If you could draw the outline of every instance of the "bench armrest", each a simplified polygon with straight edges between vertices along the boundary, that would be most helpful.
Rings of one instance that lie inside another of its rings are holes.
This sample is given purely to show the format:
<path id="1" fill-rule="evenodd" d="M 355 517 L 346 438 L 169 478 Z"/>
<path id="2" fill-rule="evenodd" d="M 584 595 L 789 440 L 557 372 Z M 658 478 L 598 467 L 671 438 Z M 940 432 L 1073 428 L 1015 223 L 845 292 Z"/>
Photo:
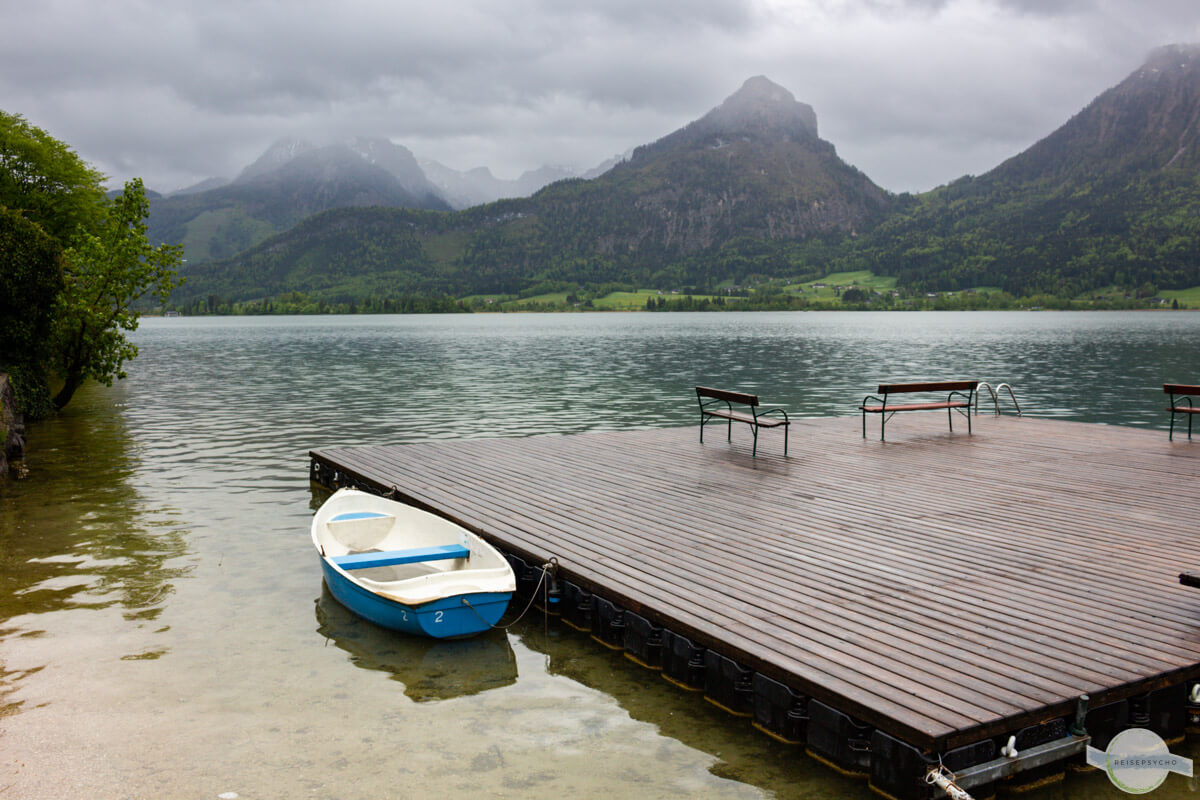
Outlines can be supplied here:
<path id="1" fill-rule="evenodd" d="M 755 416 L 758 417 L 768 416 L 774 414 L 781 414 L 785 422 L 788 422 L 788 416 L 785 410 L 779 407 L 774 407 L 764 411 L 756 412 Z"/>
<path id="2" fill-rule="evenodd" d="M 869 400 L 886 407 L 887 402 L 886 395 L 882 399 L 874 395 L 867 395 L 860 405 L 860 408 L 867 405 Z"/>

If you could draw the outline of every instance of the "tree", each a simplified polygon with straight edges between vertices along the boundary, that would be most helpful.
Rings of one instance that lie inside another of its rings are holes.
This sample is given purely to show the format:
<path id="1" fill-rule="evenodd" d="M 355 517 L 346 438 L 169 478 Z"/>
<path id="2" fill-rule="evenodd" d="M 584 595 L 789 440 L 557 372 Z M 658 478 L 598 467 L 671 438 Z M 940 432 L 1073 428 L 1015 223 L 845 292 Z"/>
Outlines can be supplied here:
<path id="1" fill-rule="evenodd" d="M 848 305 L 865 303 L 870 299 L 867 291 L 858 287 L 852 287 L 845 290 L 841 296 L 841 300 L 844 305 Z"/>
<path id="2" fill-rule="evenodd" d="M 52 402 L 59 409 L 63 408 L 86 379 L 94 379 L 106 385 L 125 377 L 124 362 L 137 355 L 137 347 L 126 339 L 124 333 L 136 330 L 139 321 L 133 305 L 148 295 L 164 303 L 177 283 L 176 272 L 183 251 L 179 245 L 149 245 L 146 220 L 150 208 L 140 178 L 126 182 L 123 193 L 108 203 L 107 212 L 95 233 L 81 232 L 78 243 L 65 252 L 65 287 L 57 307 L 57 323 L 53 340 L 53 367 L 64 383 Z"/>
<path id="3" fill-rule="evenodd" d="M 82 233 L 97 230 L 106 204 L 101 174 L 86 164 L 68 146 L 18 116 L 0 110 L 0 369 L 10 372 L 19 407 L 30 417 L 42 416 L 51 410 L 46 374 L 51 357 L 51 321 L 55 318 L 63 281 L 62 250 L 78 242 Z"/>
<path id="4" fill-rule="evenodd" d="M 62 248 L 37 225 L 14 212 L 0 207 L 0 372 L 9 372 L 20 410 L 33 417 L 42 416 L 50 410 L 49 395 L 45 379 L 45 365 L 49 356 L 48 346 L 54 317 L 53 310 L 63 285 Z"/>
<path id="5" fill-rule="evenodd" d="M 103 215 L 105 200 L 102 174 L 89 166 L 65 144 L 53 138 L 43 130 L 31 125 L 20 116 L 0 111 L 0 205 L 18 213 L 41 228 L 64 247 L 75 243 L 79 230 L 95 230 Z"/>

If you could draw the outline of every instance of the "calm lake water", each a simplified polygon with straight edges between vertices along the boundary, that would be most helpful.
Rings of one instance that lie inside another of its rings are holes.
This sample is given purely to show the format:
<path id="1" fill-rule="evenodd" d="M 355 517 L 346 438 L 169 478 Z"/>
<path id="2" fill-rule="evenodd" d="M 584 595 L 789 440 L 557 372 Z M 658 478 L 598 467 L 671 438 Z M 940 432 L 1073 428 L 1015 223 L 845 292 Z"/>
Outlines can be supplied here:
<path id="1" fill-rule="evenodd" d="M 846 416 L 847 437 L 860 435 L 854 406 L 882 380 L 973 378 L 1012 385 L 1025 414 L 1166 429 L 1162 382 L 1200 383 L 1200 313 L 983 313 L 598 314 L 383 317 L 146 319 L 134 338 L 142 350 L 127 379 L 111 389 L 88 387 L 61 417 L 31 427 L 30 477 L 0 487 L 0 798 L 193 798 L 564 797 L 871 798 L 865 783 L 843 778 L 565 627 L 530 618 L 510 630 L 464 642 L 434 643 L 409 639 L 360 623 L 326 595 L 308 537 L 309 516 L 324 497 L 307 482 L 309 448 L 695 424 L 695 384 L 750 390 L 800 416 Z M 1076 775 L 1034 798 L 1123 797 L 1101 775 Z M 1158 797 L 1189 796 L 1197 784 L 1171 775 Z"/>

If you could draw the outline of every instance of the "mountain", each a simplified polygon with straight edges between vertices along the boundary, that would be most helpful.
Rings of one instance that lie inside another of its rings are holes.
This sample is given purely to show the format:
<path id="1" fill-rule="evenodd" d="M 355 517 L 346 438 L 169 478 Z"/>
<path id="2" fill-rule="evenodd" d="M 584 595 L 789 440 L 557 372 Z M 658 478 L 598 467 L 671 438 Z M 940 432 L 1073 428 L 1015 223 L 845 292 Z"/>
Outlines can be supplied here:
<path id="1" fill-rule="evenodd" d="M 570 179 L 553 182 L 528 199 L 501 201 L 448 216 L 349 210 L 320 215 L 288 235 L 276 237 L 226 263 L 194 273 L 186 292 L 208 292 L 209 285 L 244 300 L 269 286 L 307 291 L 331 290 L 329 281 L 320 278 L 320 260 L 336 261 L 336 273 L 359 287 L 387 274 L 385 284 L 401 291 L 430 291 L 432 286 L 450 293 L 516 291 L 542 281 L 589 283 L 614 281 L 686 283 L 691 280 L 722 280 L 713 273 L 701 274 L 679 263 L 735 242 L 740 250 L 753 250 L 744 241 L 793 242 L 816 236 L 855 234 L 883 218 L 891 196 L 837 156 L 834 146 L 819 138 L 814 110 L 766 78 L 756 77 L 695 123 L 641 148 L 594 180 Z M 721 275 L 739 280 L 754 272 L 792 269 L 776 255 L 742 253 L 724 258 Z M 347 261 L 338 252 L 364 253 L 362 259 Z M 389 225 L 413 235 L 398 239 Z"/>
<path id="2" fill-rule="evenodd" d="M 558 180 L 526 199 L 500 201 L 451 214 L 392 209 L 344 209 L 324 213 L 232 259 L 194 272 L 186 291 L 246 300 L 294 289 L 339 302 L 400 294 L 528 293 L 618 283 L 660 288 L 707 287 L 862 270 L 896 277 L 900 287 L 925 292 L 996 286 L 1016 295 L 1085 296 L 1114 286 L 1142 296 L 1200 284 L 1200 46 L 1175 45 L 1154 51 L 1145 64 L 1040 141 L 980 176 L 967 176 L 921 195 L 889 195 L 838 156 L 833 145 L 819 138 L 815 111 L 764 77 L 752 78 L 722 104 L 682 129 L 636 149 L 630 157 L 595 179 Z"/>
<path id="3" fill-rule="evenodd" d="M 189 263 L 227 258 L 289 228 L 308 216 L 332 208 L 351 206 L 382 206 L 450 210 L 408 150 L 387 140 L 362 138 L 321 148 L 303 140 L 285 139 L 275 143 L 231 182 L 208 189 L 195 188 L 151 202 L 150 233 L 153 242 L 183 243 Z"/>
<path id="4" fill-rule="evenodd" d="M 231 182 L 227 179 L 218 177 L 210 177 L 190 186 L 175 191 L 168 194 L 168 196 L 176 196 L 194 194 L 222 187 Z"/>
<path id="5" fill-rule="evenodd" d="M 1015 294 L 1048 293 L 1070 296 L 1106 287 L 1181 288 L 1200 285 L 1200 188 L 1195 177 L 1200 166 L 1200 46 L 1173 45 L 1154 51 L 1142 67 L 1101 95 L 1049 136 L 979 177 L 966 177 L 900 205 L 890 219 L 843 256 L 855 266 L 897 276 L 901 283 L 928 289 L 959 289 L 982 285 L 999 286 Z"/>
<path id="6" fill-rule="evenodd" d="M 636 149 L 631 158 L 579 191 L 581 208 L 601 202 L 611 205 L 628 204 L 637 211 L 601 238 L 599 252 L 654 249 L 660 254 L 697 252 L 737 237 L 796 239 L 833 232 L 851 233 L 878 220 L 891 202 L 887 193 L 837 156 L 834 146 L 818 137 L 816 115 L 811 107 L 798 101 L 786 90 L 761 76 L 749 79 L 737 92 L 700 119 L 655 142 Z"/>
<path id="7" fill-rule="evenodd" d="M 479 167 L 464 172 L 452 169 L 432 159 L 421 159 L 419 163 L 426 176 L 438 189 L 441 195 L 456 211 L 502 199 L 528 197 L 551 183 L 564 179 L 580 177 L 590 179 L 603 174 L 629 156 L 615 156 L 599 165 L 581 173 L 566 167 L 545 166 L 522 173 L 518 178 L 511 180 L 496 178 L 487 167 Z"/>
<path id="8" fill-rule="evenodd" d="M 429 179 L 412 153 L 407 148 L 395 144 L 386 138 L 374 138 L 358 137 L 345 144 L 349 150 L 359 156 L 365 161 L 381 168 L 394 177 L 406 191 L 419 198 L 423 198 L 426 203 L 425 207 L 443 210 L 448 207 L 437 188 Z"/>
<path id="9" fill-rule="evenodd" d="M 309 141 L 290 137 L 286 137 L 276 141 L 253 162 L 242 170 L 234 181 L 236 183 L 245 183 L 251 181 L 255 178 L 276 171 L 298 156 L 316 149 L 315 145 Z"/>

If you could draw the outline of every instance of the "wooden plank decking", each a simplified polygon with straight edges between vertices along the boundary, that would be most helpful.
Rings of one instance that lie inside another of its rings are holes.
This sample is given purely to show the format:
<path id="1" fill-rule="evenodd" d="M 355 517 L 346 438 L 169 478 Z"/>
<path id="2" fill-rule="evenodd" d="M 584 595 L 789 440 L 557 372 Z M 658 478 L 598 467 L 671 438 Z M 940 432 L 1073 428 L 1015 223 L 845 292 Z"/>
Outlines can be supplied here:
<path id="1" fill-rule="evenodd" d="M 1200 567 L 1200 442 L 1168 441 L 1165 432 L 1014 417 L 977 417 L 974 435 L 948 432 L 940 417 L 914 414 L 891 423 L 888 442 L 861 438 L 859 417 L 793 421 L 789 458 L 781 458 L 782 436 L 760 435 L 758 459 L 750 458 L 750 434 L 736 429 L 732 447 L 714 430 L 701 445 L 696 427 L 509 439 L 481 439 L 313 451 L 312 458 L 438 511 L 537 563 L 554 555 L 568 578 L 632 610 L 921 748 L 940 750 L 1069 713 L 1084 691 L 1098 704 L 1200 676 L 1200 591 L 1179 585 L 1179 572 Z"/>

